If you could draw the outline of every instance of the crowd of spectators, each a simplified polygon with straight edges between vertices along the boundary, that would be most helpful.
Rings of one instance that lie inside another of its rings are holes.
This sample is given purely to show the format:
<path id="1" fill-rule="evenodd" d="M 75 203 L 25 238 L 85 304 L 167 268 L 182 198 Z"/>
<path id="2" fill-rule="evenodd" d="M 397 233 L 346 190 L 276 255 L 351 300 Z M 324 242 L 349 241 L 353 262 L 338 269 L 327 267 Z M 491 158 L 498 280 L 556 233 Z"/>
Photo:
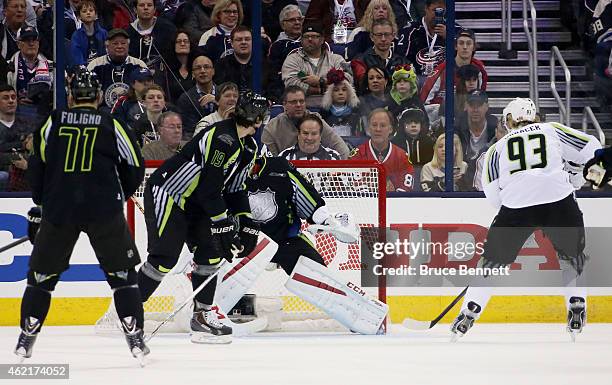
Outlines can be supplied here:
<path id="1" fill-rule="evenodd" d="M 103 94 L 101 107 L 112 112 L 136 133 L 147 158 L 168 158 L 196 133 L 229 116 L 241 91 L 250 88 L 253 80 L 253 50 L 263 51 L 261 74 L 263 92 L 273 106 L 271 116 L 257 137 L 267 153 L 295 159 L 374 159 L 386 165 L 389 191 L 440 190 L 445 171 L 443 145 L 446 64 L 444 56 L 447 30 L 444 0 L 262 0 L 261 46 L 254 47 L 251 26 L 252 2 L 236 0 L 70 0 L 66 1 L 64 52 L 69 70 L 82 64 L 100 77 Z M 27 167 L 19 154 L 28 149 L 27 137 L 50 110 L 53 91 L 53 13 L 48 3 L 31 0 L 3 0 L 0 38 L 0 185 L 9 190 L 12 175 Z M 478 158 L 496 138 L 497 119 L 488 112 L 486 64 L 474 57 L 478 46 L 474 31 L 460 27 L 461 20 L 452 27 L 455 33 L 455 166 L 453 173 L 457 190 L 477 190 Z M 612 62 L 610 51 L 612 36 L 609 29 L 598 34 L 596 75 L 601 78 L 601 98 L 609 98 Z"/>

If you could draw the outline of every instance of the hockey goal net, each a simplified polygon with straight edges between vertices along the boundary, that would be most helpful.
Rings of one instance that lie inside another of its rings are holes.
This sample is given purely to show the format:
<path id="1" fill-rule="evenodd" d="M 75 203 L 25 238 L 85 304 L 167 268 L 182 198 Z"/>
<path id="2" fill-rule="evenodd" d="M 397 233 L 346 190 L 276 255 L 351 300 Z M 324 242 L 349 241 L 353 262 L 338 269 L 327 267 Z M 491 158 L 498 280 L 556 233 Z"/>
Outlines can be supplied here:
<path id="1" fill-rule="evenodd" d="M 331 234 L 321 233 L 315 235 L 316 247 L 330 269 L 339 276 L 363 287 L 369 295 L 386 302 L 385 284 L 382 279 L 368 286 L 362 284 L 361 273 L 365 267 L 361 260 L 361 248 L 380 240 L 386 227 L 385 212 L 385 200 L 386 186 L 383 166 L 375 162 L 360 160 L 340 161 L 292 161 L 298 170 L 314 185 L 324 199 L 331 212 L 350 212 L 361 228 L 361 238 L 357 243 L 349 244 L 338 242 Z M 329 318 L 313 306 L 289 292 L 284 285 L 288 277 L 282 269 L 268 269 L 259 277 L 250 293 L 255 294 L 256 312 L 276 312 L 276 319 L 280 313 L 281 329 L 289 330 L 316 329 L 337 329 L 332 323 L 322 322 Z M 145 304 L 145 328 L 151 328 L 166 318 L 191 292 L 190 272 L 191 268 L 191 257 L 185 247 L 179 263 L 167 276 L 151 298 Z M 143 212 L 142 213 L 144 184 L 135 194 L 135 202 L 128 200 L 126 215 L 142 259 L 147 259 L 147 235 Z M 112 302 L 106 313 L 96 324 L 96 332 L 103 333 L 116 330 L 116 314 Z M 166 332 L 187 331 L 191 312 L 187 311 L 165 327 Z M 162 162 L 158 161 L 146 161 L 145 181 Z M 296 323 L 310 323 L 306 328 L 296 327 Z M 272 329 L 279 329 L 277 319 Z M 302 229 L 309 225 L 303 221 Z"/>

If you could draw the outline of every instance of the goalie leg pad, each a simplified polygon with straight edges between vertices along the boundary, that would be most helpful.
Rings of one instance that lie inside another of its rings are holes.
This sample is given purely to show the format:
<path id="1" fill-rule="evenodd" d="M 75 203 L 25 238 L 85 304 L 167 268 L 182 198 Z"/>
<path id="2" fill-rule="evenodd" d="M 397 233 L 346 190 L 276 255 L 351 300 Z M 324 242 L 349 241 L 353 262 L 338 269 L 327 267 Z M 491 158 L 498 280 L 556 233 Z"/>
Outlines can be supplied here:
<path id="1" fill-rule="evenodd" d="M 230 264 L 226 263 L 221 269 L 218 276 L 219 278 L 215 298 L 215 302 L 223 312 L 228 313 L 233 307 L 253 285 L 259 276 L 270 262 L 278 250 L 278 244 L 264 234 L 260 232 L 258 244 L 250 255 L 244 258 L 236 259 Z"/>
<path id="2" fill-rule="evenodd" d="M 388 305 L 378 300 L 367 297 L 365 291 L 358 286 L 349 281 L 342 281 L 330 274 L 327 268 L 305 257 L 300 257 L 291 276 L 285 285 L 287 289 L 301 298 L 318 307 L 330 316 L 352 331 L 364 334 L 378 334 L 388 313 Z"/>

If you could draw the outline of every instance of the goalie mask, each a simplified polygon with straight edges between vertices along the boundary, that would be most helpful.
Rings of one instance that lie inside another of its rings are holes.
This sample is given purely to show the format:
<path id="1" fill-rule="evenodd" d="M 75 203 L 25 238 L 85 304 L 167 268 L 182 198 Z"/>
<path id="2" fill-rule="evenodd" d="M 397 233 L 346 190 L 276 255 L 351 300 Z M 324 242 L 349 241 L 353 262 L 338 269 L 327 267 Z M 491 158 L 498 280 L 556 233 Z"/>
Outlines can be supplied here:
<path id="1" fill-rule="evenodd" d="M 248 90 L 241 93 L 238 99 L 233 115 L 236 123 L 244 127 L 256 126 L 264 122 L 265 119 L 269 112 L 269 105 L 266 98 L 252 91 Z"/>
<path id="2" fill-rule="evenodd" d="M 516 129 L 516 127 L 508 127 L 507 122 L 508 116 L 510 117 L 513 123 L 527 122 L 531 123 L 536 121 L 536 107 L 534 103 L 531 99 L 527 98 L 515 98 L 504 108 L 502 116 L 502 121 L 504 125 L 507 129 Z"/>
<path id="3" fill-rule="evenodd" d="M 100 83 L 96 74 L 87 70 L 85 66 L 79 66 L 70 82 L 70 90 L 73 100 L 78 101 L 94 101 L 96 100 L 101 89 Z"/>

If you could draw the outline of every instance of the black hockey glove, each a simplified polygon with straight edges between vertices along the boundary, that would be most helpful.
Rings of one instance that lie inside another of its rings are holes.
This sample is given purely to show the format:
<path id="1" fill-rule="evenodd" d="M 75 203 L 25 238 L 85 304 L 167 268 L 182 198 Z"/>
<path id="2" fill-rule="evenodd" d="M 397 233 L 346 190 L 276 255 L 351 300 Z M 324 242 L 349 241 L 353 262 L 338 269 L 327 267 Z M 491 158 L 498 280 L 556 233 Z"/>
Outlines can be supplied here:
<path id="1" fill-rule="evenodd" d="M 612 147 L 604 149 L 599 149 L 595 152 L 594 157 L 587 162 L 584 167 L 583 171 L 583 175 L 586 180 L 594 184 L 599 187 L 604 185 L 609 182 L 612 178 Z M 594 180 L 590 177 L 589 172 L 590 167 L 594 165 L 598 165 L 606 171 L 603 175 L 600 180 Z"/>
<path id="2" fill-rule="evenodd" d="M 248 256 L 255 248 L 257 244 L 259 235 L 260 229 L 259 225 L 251 218 L 245 216 L 241 216 L 240 219 L 240 233 L 239 231 L 240 242 L 243 247 L 243 249 L 237 257 L 241 258 Z"/>
<path id="3" fill-rule="evenodd" d="M 39 229 L 41 221 L 42 211 L 40 207 L 32 207 L 28 212 L 27 216 L 28 222 L 28 227 L 27 231 L 28 233 L 28 237 L 31 243 L 34 244 L 35 239 Z"/>
<path id="4" fill-rule="evenodd" d="M 234 224 L 230 219 L 227 218 L 216 222 L 212 222 L 211 229 L 212 243 L 215 253 L 220 257 L 225 259 L 230 262 L 232 261 L 233 257 L 238 255 L 241 250 L 240 240 L 236 231 Z"/>

